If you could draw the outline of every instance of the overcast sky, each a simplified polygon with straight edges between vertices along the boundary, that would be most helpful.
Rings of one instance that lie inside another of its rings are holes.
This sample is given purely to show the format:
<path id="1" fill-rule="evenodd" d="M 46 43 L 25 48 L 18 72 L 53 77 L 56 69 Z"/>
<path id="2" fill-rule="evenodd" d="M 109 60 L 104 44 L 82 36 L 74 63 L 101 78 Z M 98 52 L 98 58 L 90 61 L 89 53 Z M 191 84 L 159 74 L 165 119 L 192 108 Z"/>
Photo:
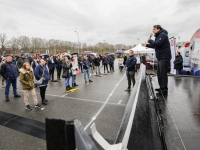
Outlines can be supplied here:
<path id="1" fill-rule="evenodd" d="M 21 36 L 24 35 L 30 37 L 37 37 L 49 39 L 53 38 L 56 39 L 65 40 L 73 42 L 77 42 L 77 34 L 73 31 L 78 31 L 81 43 L 95 44 L 104 40 L 108 43 L 113 44 L 129 44 L 133 45 L 138 43 L 138 37 L 142 43 L 149 37 L 153 25 L 159 24 L 169 32 L 169 37 L 174 36 L 178 38 L 180 35 L 180 41 L 190 41 L 190 39 L 194 33 L 200 26 L 200 0 L 124 0 L 0 0 L 0 33 L 6 33 L 8 38 Z"/>

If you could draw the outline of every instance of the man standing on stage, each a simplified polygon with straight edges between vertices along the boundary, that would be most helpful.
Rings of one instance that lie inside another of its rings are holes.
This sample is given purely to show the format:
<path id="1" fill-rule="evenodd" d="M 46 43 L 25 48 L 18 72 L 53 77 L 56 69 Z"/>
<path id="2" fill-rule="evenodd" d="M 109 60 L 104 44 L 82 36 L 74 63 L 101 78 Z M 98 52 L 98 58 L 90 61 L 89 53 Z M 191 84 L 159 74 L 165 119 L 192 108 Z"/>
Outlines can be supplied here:
<path id="1" fill-rule="evenodd" d="M 155 35 L 155 41 L 151 40 L 151 38 L 148 38 L 148 43 L 150 44 L 144 44 L 143 42 L 142 46 L 148 47 L 151 48 L 155 48 L 156 56 L 158 61 L 158 65 L 157 70 L 158 81 L 160 88 L 154 90 L 161 92 L 166 95 L 168 92 L 168 79 L 167 74 L 168 68 L 170 65 L 171 55 L 170 42 L 169 44 L 168 32 L 159 25 L 155 25 L 154 27 L 153 25 L 153 32 Z"/>

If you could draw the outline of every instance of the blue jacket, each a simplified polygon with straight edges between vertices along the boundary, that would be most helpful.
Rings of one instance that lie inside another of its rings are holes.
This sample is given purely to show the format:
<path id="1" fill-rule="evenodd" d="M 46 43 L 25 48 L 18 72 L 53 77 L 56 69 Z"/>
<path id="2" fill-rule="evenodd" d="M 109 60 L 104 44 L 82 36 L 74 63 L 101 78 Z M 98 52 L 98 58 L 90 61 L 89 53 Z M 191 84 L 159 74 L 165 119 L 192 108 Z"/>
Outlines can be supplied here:
<path id="1" fill-rule="evenodd" d="M 37 65 L 39 65 L 39 61 L 38 60 L 36 64 L 36 61 L 33 61 L 32 66 L 34 72 Z"/>
<path id="2" fill-rule="evenodd" d="M 43 72 L 43 67 L 44 69 L 44 73 L 43 78 L 45 78 L 45 79 L 42 84 L 43 85 L 47 85 L 50 78 L 49 72 L 48 71 L 45 65 L 42 67 L 40 64 L 36 66 L 34 73 L 36 80 L 40 80 L 42 76 Z"/>
<path id="3" fill-rule="evenodd" d="M 125 67 L 129 68 L 128 69 L 127 71 L 135 71 L 136 65 L 137 60 L 135 56 L 134 58 L 133 54 L 132 56 L 128 57 L 126 63 Z"/>
<path id="4" fill-rule="evenodd" d="M 55 60 L 54 58 L 54 62 L 53 64 L 50 58 L 47 63 L 49 69 L 55 69 Z"/>
<path id="5" fill-rule="evenodd" d="M 171 58 L 171 52 L 170 45 L 168 37 L 168 33 L 165 29 L 161 29 L 155 36 L 155 41 L 151 40 L 149 40 L 149 44 L 145 45 L 150 48 L 155 48 L 156 56 L 158 60 L 158 61 L 163 60 L 170 60 Z"/>
<path id="6" fill-rule="evenodd" d="M 83 67 L 83 69 L 88 69 L 90 69 L 86 67 L 88 66 L 89 68 L 90 64 L 90 63 L 87 59 L 82 61 Z"/>
<path id="7" fill-rule="evenodd" d="M 113 65 L 114 63 L 114 59 L 113 58 L 109 58 L 109 64 Z"/>
<path id="8" fill-rule="evenodd" d="M 104 57 L 102 60 L 102 64 L 104 65 L 105 64 L 109 64 L 109 58 L 108 57 Z"/>
<path id="9" fill-rule="evenodd" d="M 5 63 L 1 65 L 1 74 L 4 78 L 5 79 L 9 78 L 10 79 L 17 79 L 17 78 L 19 74 L 17 66 L 11 62 L 7 63 L 9 62 L 5 62 Z"/>
<path id="10" fill-rule="evenodd" d="M 55 63 L 55 67 L 58 68 L 62 68 L 62 60 L 57 60 L 56 58 Z"/>

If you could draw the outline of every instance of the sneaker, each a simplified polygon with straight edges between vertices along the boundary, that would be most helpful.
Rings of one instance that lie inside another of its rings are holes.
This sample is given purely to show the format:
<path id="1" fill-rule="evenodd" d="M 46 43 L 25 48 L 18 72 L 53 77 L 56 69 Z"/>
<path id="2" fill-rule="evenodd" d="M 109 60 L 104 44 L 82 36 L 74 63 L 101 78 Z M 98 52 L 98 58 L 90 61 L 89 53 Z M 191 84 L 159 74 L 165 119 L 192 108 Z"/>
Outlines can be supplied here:
<path id="1" fill-rule="evenodd" d="M 124 91 L 130 91 L 132 90 L 128 88 Z"/>
<path id="2" fill-rule="evenodd" d="M 38 104 L 34 106 L 37 108 L 44 108 L 40 105 Z"/>
<path id="3" fill-rule="evenodd" d="M 22 96 L 18 94 L 13 96 L 16 98 L 18 98 Z"/>
<path id="4" fill-rule="evenodd" d="M 6 97 L 5 100 L 6 102 L 10 101 L 9 97 Z"/>
<path id="5" fill-rule="evenodd" d="M 27 104 L 26 109 L 28 110 L 32 110 L 32 109 L 29 104 L 28 106 Z"/>
<path id="6" fill-rule="evenodd" d="M 94 82 L 91 80 L 89 80 L 89 82 Z"/>

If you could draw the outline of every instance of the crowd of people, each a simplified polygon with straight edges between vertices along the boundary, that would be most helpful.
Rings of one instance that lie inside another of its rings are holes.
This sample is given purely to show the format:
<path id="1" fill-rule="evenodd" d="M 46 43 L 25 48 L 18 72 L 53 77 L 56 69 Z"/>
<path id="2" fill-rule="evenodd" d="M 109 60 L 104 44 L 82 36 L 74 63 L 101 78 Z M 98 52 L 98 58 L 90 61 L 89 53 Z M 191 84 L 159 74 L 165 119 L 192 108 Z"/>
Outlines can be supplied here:
<path id="1" fill-rule="evenodd" d="M 43 105 L 47 105 L 48 101 L 45 96 L 46 90 L 49 82 L 57 82 L 63 78 L 65 79 L 66 92 L 78 86 L 76 80 L 76 75 L 80 73 L 84 74 L 85 83 L 89 82 L 93 82 L 90 75 L 94 75 L 101 76 L 101 71 L 100 66 L 102 62 L 104 74 L 113 71 L 114 73 L 114 64 L 115 58 L 113 55 L 103 56 L 97 54 L 96 56 L 90 55 L 84 54 L 86 55 L 76 55 L 62 54 L 52 55 L 48 58 L 41 56 L 37 53 L 34 57 L 28 56 L 21 54 L 21 57 L 17 56 L 13 56 L 1 57 L 0 62 L 0 73 L 2 77 L 2 88 L 5 88 L 5 101 L 10 101 L 9 96 L 9 90 L 12 83 L 13 90 L 13 94 L 15 98 L 22 97 L 17 92 L 17 79 L 19 75 L 19 80 L 21 84 L 21 89 L 23 90 L 25 106 L 28 111 L 32 109 L 29 103 L 29 91 L 32 95 L 34 103 L 36 108 L 42 108 L 42 105 L 39 104 L 35 90 L 35 87 L 38 87 L 40 89 L 40 93 L 41 101 Z M 124 69 L 128 71 L 135 71 L 135 66 L 130 66 L 132 62 L 132 59 L 128 59 L 125 55 L 119 57 L 118 64 L 120 71 Z M 128 79 L 135 83 L 135 79 L 132 76 L 134 75 L 129 72 L 127 75 Z M 57 73 L 57 80 L 54 79 L 54 74 L 55 68 Z M 129 82 L 128 90 L 125 91 L 130 91 L 130 82 Z M 125 65 L 127 61 L 127 66 Z M 129 58 L 133 56 L 131 55 Z"/>

